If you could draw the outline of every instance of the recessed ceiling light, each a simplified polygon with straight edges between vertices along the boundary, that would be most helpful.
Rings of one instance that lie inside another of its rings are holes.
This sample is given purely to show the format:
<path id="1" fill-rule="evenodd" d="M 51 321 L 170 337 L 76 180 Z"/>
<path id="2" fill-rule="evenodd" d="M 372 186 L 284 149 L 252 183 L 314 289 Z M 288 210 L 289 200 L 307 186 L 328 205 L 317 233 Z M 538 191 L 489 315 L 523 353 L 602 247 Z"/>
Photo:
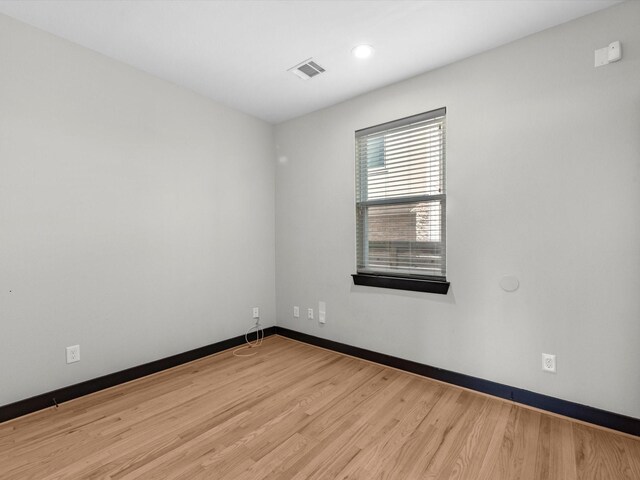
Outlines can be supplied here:
<path id="1" fill-rule="evenodd" d="M 374 48 L 370 45 L 364 44 L 362 44 L 357 46 L 352 49 L 352 54 L 357 58 L 366 58 L 370 57 L 373 53 L 374 52 Z"/>

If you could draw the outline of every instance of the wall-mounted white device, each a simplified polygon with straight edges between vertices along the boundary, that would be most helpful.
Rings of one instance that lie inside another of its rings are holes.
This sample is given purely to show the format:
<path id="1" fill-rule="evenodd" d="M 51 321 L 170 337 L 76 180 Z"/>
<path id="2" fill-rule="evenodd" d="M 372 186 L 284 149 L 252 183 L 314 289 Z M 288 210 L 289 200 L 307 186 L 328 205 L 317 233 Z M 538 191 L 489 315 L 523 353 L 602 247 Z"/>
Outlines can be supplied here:
<path id="1" fill-rule="evenodd" d="M 607 46 L 599 49 L 595 50 L 595 67 L 600 67 L 619 60 L 622 58 L 622 54 L 621 45 L 620 41 L 614 41 Z"/>
<path id="2" fill-rule="evenodd" d="M 76 345 L 72 346 L 66 347 L 66 360 L 67 364 L 72 363 L 74 363 L 80 361 L 80 349 L 79 345 Z"/>
<path id="3" fill-rule="evenodd" d="M 542 370 L 546 372 L 555 373 L 556 373 L 556 355 L 552 354 L 550 354 L 542 353 Z"/>

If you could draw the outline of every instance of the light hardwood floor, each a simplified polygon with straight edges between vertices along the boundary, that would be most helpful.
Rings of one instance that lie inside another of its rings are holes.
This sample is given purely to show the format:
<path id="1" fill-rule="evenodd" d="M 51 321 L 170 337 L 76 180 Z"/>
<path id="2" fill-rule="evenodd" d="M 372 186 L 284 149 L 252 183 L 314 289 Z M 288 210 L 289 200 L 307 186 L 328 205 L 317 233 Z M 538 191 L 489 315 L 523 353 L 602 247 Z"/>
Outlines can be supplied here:
<path id="1" fill-rule="evenodd" d="M 237 358 L 229 351 L 91 395 L 0 425 L 0 479 L 234 479 L 432 479 L 507 480 L 524 479 L 640 479 L 640 439 L 588 426 L 465 390 L 272 335 L 266 339 L 257 356 Z"/>

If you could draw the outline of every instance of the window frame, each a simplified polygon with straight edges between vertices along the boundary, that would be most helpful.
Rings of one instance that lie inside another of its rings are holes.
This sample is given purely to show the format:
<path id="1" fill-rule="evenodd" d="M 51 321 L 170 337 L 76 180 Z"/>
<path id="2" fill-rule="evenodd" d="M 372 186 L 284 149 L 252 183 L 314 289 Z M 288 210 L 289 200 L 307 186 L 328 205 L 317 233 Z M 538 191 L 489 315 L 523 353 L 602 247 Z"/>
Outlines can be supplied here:
<path id="1" fill-rule="evenodd" d="M 357 222 L 363 221 L 361 226 L 356 229 L 356 252 L 362 251 L 363 260 L 369 258 L 368 248 L 370 244 L 366 210 L 370 207 L 397 205 L 407 205 L 418 202 L 438 202 L 441 208 L 440 217 L 440 242 L 435 242 L 442 251 L 444 275 L 430 275 L 418 272 L 412 272 L 410 266 L 404 271 L 380 268 L 372 268 L 367 265 L 360 265 L 360 254 L 356 263 L 357 273 L 352 275 L 354 284 L 366 286 L 443 294 L 447 294 L 450 284 L 446 278 L 446 145 L 446 107 L 407 117 L 356 131 L 354 137 L 356 142 L 355 155 L 355 163 L 356 169 L 360 168 L 357 143 L 361 137 L 389 131 L 416 123 L 444 117 L 442 121 L 443 135 L 441 172 L 442 178 L 442 191 L 437 194 L 421 194 L 409 196 L 373 199 L 361 199 L 356 193 L 356 216 Z M 356 191 L 368 190 L 369 167 L 365 167 L 367 173 L 363 183 L 356 171 Z M 382 166 L 373 167 L 382 174 L 386 174 L 387 166 L 383 157 Z M 400 240 L 393 243 L 404 243 Z"/>

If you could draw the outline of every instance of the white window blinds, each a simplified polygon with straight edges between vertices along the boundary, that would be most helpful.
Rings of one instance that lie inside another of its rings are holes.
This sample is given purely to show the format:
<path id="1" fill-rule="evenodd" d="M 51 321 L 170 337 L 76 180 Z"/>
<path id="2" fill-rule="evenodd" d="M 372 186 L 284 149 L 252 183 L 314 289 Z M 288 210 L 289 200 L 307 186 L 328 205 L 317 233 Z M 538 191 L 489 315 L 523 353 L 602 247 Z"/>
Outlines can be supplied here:
<path id="1" fill-rule="evenodd" d="M 445 215 L 446 211 L 445 176 L 445 120 L 446 108 L 437 110 L 357 131 L 356 140 L 357 273 L 431 278 L 441 280 L 446 277 Z"/>

